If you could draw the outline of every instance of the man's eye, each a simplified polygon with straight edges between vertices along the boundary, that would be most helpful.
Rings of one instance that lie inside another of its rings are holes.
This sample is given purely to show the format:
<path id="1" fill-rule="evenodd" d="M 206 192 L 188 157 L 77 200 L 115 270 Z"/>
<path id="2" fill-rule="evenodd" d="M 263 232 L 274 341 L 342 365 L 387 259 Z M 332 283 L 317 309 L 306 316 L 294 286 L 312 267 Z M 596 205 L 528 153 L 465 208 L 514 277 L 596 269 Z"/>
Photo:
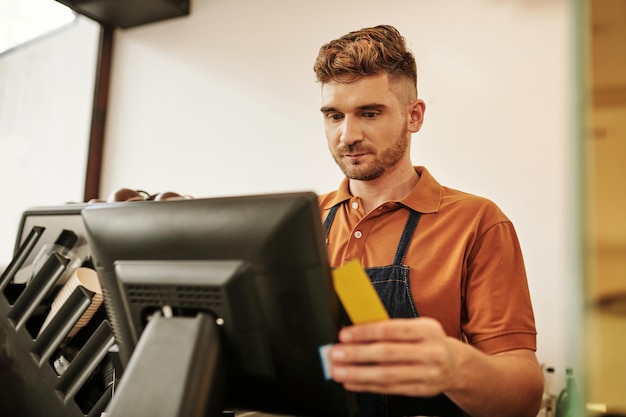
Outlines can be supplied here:
<path id="1" fill-rule="evenodd" d="M 375 112 L 366 112 L 362 113 L 362 116 L 366 118 L 373 118 L 377 116 L 377 113 Z"/>
<path id="2" fill-rule="evenodd" d="M 344 117 L 343 116 L 342 114 L 334 113 L 330 113 L 326 115 L 327 118 L 333 120 L 340 120 Z"/>

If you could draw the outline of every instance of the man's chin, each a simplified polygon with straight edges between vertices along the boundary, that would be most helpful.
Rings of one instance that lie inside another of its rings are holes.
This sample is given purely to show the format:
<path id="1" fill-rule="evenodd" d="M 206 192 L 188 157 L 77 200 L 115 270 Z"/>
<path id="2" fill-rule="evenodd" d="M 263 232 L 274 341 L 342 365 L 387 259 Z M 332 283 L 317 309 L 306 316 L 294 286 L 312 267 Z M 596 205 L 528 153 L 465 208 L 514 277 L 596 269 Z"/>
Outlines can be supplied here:
<path id="1" fill-rule="evenodd" d="M 384 171 L 375 170 L 367 169 L 357 169 L 353 166 L 342 169 L 347 178 L 352 179 L 350 180 L 369 181 L 374 180 L 380 178 Z"/>

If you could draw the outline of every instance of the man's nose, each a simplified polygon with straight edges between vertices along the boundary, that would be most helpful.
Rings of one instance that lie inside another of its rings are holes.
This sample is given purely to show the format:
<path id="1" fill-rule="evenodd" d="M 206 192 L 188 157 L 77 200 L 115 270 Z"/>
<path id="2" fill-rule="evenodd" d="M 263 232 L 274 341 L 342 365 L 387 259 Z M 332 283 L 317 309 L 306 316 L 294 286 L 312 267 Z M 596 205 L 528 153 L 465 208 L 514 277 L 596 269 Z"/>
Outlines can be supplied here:
<path id="1" fill-rule="evenodd" d="M 340 138 L 340 142 L 344 144 L 349 145 L 363 140 L 363 133 L 361 129 L 359 121 L 357 119 L 350 117 L 345 117 L 343 124 Z"/>

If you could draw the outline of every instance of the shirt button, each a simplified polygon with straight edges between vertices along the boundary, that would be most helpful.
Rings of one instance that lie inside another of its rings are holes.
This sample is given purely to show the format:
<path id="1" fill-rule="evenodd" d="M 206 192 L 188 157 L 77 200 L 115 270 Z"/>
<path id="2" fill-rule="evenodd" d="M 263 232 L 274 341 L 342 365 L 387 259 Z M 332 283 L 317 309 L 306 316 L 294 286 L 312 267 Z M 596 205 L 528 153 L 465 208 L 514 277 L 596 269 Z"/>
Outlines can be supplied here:
<path id="1" fill-rule="evenodd" d="M 359 206 L 357 202 L 356 201 L 351 203 L 351 207 L 354 209 L 358 209 Z"/>
<path id="2" fill-rule="evenodd" d="M 356 231 L 354 234 L 354 236 L 358 239 L 360 239 L 362 236 L 362 232 L 360 231 Z"/>

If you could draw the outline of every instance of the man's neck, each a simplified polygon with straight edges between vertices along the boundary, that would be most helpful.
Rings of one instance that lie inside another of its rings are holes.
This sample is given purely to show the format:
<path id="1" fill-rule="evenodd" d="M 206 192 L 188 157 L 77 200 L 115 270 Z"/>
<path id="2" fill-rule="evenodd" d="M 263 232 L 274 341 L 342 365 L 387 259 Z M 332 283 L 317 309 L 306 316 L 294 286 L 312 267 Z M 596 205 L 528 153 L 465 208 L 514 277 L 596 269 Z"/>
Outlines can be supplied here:
<path id="1" fill-rule="evenodd" d="M 366 214 L 388 201 L 399 200 L 405 197 L 414 187 L 419 180 L 419 176 L 411 165 L 407 165 L 400 167 L 395 167 L 379 178 L 371 181 L 350 180 L 349 186 L 351 194 L 360 198 Z"/>

